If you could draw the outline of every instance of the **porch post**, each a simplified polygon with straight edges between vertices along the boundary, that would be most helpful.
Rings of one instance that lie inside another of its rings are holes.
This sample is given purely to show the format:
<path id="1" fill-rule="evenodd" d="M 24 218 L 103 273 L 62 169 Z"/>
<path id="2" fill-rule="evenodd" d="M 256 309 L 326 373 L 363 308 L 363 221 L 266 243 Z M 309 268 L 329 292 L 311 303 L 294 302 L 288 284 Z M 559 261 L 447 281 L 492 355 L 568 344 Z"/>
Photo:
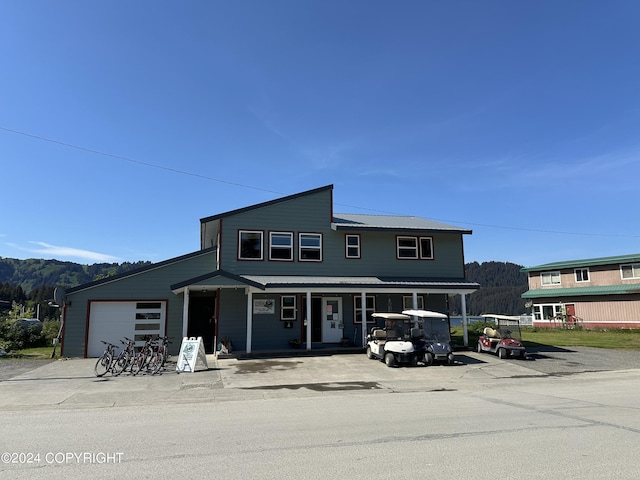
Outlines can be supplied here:
<path id="1" fill-rule="evenodd" d="M 312 300 L 311 293 L 309 290 L 306 294 L 306 350 L 311 351 L 312 337 L 311 321 L 312 309 Z"/>
<path id="2" fill-rule="evenodd" d="M 247 330 L 246 337 L 246 353 L 251 353 L 252 343 L 252 291 L 251 287 L 246 289 L 247 297 L 247 307 L 246 330 Z"/>
<path id="3" fill-rule="evenodd" d="M 463 342 L 465 347 L 469 347 L 468 336 L 468 323 L 466 307 L 466 294 L 462 293 L 461 296 L 462 321 L 463 325 Z"/>
<path id="4" fill-rule="evenodd" d="M 188 319 L 189 307 L 190 291 L 188 287 L 186 287 L 184 292 L 183 301 L 183 317 L 182 322 L 183 320 L 182 331 L 182 338 L 187 337 L 188 331 Z"/>
<path id="5" fill-rule="evenodd" d="M 363 348 L 366 344 L 367 332 L 367 326 L 366 303 L 366 292 L 363 291 L 361 294 L 361 307 L 362 305 L 361 314 L 361 318 L 362 324 L 361 328 L 362 338 L 362 344 Z"/>

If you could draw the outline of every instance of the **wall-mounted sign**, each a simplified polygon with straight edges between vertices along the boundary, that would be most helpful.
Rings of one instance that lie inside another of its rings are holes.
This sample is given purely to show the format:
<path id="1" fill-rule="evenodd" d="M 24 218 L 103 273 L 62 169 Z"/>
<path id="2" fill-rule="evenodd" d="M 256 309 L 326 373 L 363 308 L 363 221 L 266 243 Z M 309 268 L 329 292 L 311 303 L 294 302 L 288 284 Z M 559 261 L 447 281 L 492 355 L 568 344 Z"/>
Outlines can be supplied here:
<path id="1" fill-rule="evenodd" d="M 253 314 L 275 314 L 275 301 L 272 299 L 253 299 Z"/>

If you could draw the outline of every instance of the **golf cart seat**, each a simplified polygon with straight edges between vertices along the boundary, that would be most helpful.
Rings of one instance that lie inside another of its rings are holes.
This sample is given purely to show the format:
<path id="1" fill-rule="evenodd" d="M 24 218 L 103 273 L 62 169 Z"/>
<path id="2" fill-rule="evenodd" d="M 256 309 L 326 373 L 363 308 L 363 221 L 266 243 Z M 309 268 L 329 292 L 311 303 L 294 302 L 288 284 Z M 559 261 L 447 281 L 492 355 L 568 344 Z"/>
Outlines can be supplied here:
<path id="1" fill-rule="evenodd" d="M 490 327 L 485 327 L 483 331 L 484 335 L 492 339 L 500 339 L 501 337 L 500 332 Z"/>
<path id="2" fill-rule="evenodd" d="M 423 330 L 419 328 L 412 328 L 410 334 L 411 334 L 411 338 L 418 339 L 423 338 L 424 336 L 424 330 Z"/>
<path id="3" fill-rule="evenodd" d="M 378 328 L 376 328 L 372 331 L 372 335 L 374 339 L 379 340 L 383 340 L 387 338 L 387 332 L 382 329 Z"/>

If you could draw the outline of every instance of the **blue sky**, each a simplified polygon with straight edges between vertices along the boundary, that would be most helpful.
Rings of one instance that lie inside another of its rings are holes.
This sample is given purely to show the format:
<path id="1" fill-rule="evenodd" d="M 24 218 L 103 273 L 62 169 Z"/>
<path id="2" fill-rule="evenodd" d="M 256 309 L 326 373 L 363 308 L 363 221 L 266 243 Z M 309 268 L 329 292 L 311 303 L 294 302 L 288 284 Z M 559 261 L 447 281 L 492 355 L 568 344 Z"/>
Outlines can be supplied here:
<path id="1" fill-rule="evenodd" d="M 504 261 L 529 266 L 555 261 L 639 253 L 638 190 L 640 171 L 640 27 L 640 2 L 631 1 L 481 1 L 275 0 L 90 2 L 3 0 L 0 4 L 0 175 L 3 195 L 0 229 L 0 256 L 12 258 L 53 258 L 83 263 L 164 260 L 198 250 L 200 218 L 333 183 L 335 212 L 414 215 L 472 229 L 474 234 L 465 237 L 465 261 Z"/>

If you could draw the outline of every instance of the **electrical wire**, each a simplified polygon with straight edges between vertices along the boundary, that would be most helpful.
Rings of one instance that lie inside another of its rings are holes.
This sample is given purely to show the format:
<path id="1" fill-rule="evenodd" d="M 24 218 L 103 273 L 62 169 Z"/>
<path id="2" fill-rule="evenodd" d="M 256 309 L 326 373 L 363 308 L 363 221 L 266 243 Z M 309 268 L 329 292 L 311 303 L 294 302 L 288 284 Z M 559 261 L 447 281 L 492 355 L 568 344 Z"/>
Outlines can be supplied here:
<path id="1" fill-rule="evenodd" d="M 204 179 L 236 187 L 243 188 L 279 195 L 291 195 L 285 193 L 221 179 L 205 175 L 134 159 L 119 155 L 108 153 L 45 137 L 20 131 L 2 126 L 0 126 L 0 130 L 42 141 L 48 142 L 74 149 L 147 167 L 159 169 L 183 175 Z M 431 218 L 435 221 L 476 226 L 481 227 L 551 234 L 580 236 L 603 237 L 632 238 L 640 238 L 640 235 L 632 235 L 558 231 L 530 228 L 485 224 L 454 220 Z M 352 208 L 389 215 L 400 215 L 396 213 L 364 207 L 338 203 L 335 204 L 343 207 Z"/>

